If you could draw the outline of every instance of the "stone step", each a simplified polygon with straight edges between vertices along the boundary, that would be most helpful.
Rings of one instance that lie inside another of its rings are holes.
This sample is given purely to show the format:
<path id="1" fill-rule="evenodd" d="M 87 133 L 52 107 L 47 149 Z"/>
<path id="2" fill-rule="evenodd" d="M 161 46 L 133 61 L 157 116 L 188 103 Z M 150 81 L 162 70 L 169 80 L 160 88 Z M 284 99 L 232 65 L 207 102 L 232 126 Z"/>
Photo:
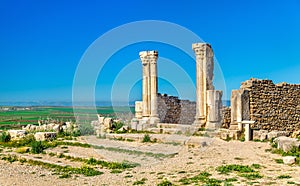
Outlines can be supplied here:
<path id="1" fill-rule="evenodd" d="M 158 123 L 157 126 L 157 128 L 189 128 L 193 125 L 176 124 L 162 123 Z"/>
<path id="2" fill-rule="evenodd" d="M 180 129 L 174 128 L 148 128 L 147 131 L 156 133 L 169 134 L 174 134 L 179 131 L 181 131 Z"/>

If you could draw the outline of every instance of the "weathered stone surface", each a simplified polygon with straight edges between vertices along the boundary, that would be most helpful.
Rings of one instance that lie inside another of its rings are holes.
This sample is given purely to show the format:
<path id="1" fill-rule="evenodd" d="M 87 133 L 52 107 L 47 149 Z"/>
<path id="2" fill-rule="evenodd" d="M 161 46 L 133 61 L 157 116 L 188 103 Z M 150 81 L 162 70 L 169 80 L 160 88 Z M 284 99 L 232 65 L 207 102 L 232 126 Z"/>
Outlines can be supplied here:
<path id="1" fill-rule="evenodd" d="M 296 138 L 300 136 L 300 130 L 296 131 L 294 131 L 291 136 L 292 138 Z"/>
<path id="2" fill-rule="evenodd" d="M 290 164 L 288 165 L 293 164 L 294 164 L 296 160 L 296 157 L 292 156 L 286 156 L 281 159 L 283 159 L 283 163 L 286 164 Z"/>
<path id="3" fill-rule="evenodd" d="M 259 140 L 263 141 L 263 140 L 267 139 L 268 131 L 266 130 L 254 130 L 252 131 L 253 133 L 253 140 Z"/>
<path id="4" fill-rule="evenodd" d="M 222 91 L 214 90 L 207 90 L 207 119 L 206 126 L 204 126 L 208 129 L 219 129 L 221 126 L 222 118 L 221 114 L 222 106 Z"/>
<path id="5" fill-rule="evenodd" d="M 135 118 L 138 119 L 142 119 L 143 107 L 143 102 L 141 101 L 136 101 L 135 104 Z"/>
<path id="6" fill-rule="evenodd" d="M 196 114 L 194 124 L 197 126 L 201 126 L 205 125 L 207 117 L 207 90 L 214 90 L 213 81 L 214 58 L 214 54 L 212 48 L 209 44 L 205 43 L 195 43 L 191 46 L 194 51 L 196 56 Z"/>
<path id="7" fill-rule="evenodd" d="M 186 100 L 181 100 L 177 97 L 173 96 L 169 96 L 165 94 L 158 94 L 158 114 L 160 119 L 162 123 L 186 124 L 191 124 L 194 122 L 196 113 L 196 104 L 197 103 Z"/>
<path id="8" fill-rule="evenodd" d="M 138 121 L 134 120 L 133 121 L 132 119 L 131 124 L 130 126 L 132 130 L 137 130 Z"/>
<path id="9" fill-rule="evenodd" d="M 294 147 L 295 147 L 299 148 L 300 144 L 300 143 L 297 139 L 291 138 L 285 136 L 281 136 L 279 137 L 275 139 L 274 138 L 274 142 L 278 144 L 277 148 L 280 149 L 281 149 L 285 152 L 291 151 L 290 150 Z"/>
<path id="10" fill-rule="evenodd" d="M 26 133 L 26 130 L 8 130 L 8 132 L 12 139 L 13 138 L 20 138 L 25 137 Z"/>
<path id="11" fill-rule="evenodd" d="M 61 132 L 61 131 L 68 132 L 76 131 L 78 130 L 78 126 L 77 125 L 72 123 L 73 122 L 66 122 L 61 124 L 55 123 L 44 124 L 39 126 L 29 124 L 24 127 L 23 126 L 23 130 L 26 130 L 28 132 L 44 132 L 42 131 L 48 132 L 52 131 Z"/>
<path id="12" fill-rule="evenodd" d="M 271 131 L 275 130 L 280 131 L 285 131 L 290 133 L 300 130 L 300 85 L 293 84 L 281 83 L 276 85 L 270 80 L 261 80 L 252 78 L 241 84 L 240 90 L 247 90 L 249 93 L 248 97 L 249 113 L 250 120 L 257 121 L 250 128 L 256 128 Z M 242 107 L 236 108 L 231 107 L 233 113 Z"/>
<path id="13" fill-rule="evenodd" d="M 230 129 L 235 130 L 241 130 L 241 129 L 238 125 L 244 120 L 250 120 L 249 113 L 249 91 L 245 89 L 242 88 L 238 90 L 232 90 L 231 99 L 231 120 Z"/>
<path id="14" fill-rule="evenodd" d="M 104 121 L 105 117 L 102 117 L 102 116 L 98 114 L 97 117 L 98 115 L 98 121 L 100 124 L 104 124 Z"/>
<path id="15" fill-rule="evenodd" d="M 157 106 L 157 89 L 158 91 L 157 82 L 157 66 L 158 52 L 156 51 L 143 51 L 139 53 L 140 58 L 142 62 L 143 69 L 143 73 L 142 94 L 142 103 L 141 105 L 139 101 L 137 106 L 136 104 L 137 110 L 136 117 L 141 120 L 140 111 L 140 106 L 142 106 L 142 116 L 143 120 L 155 124 L 159 122 Z"/>
<path id="16" fill-rule="evenodd" d="M 224 140 L 227 140 L 229 137 L 229 133 L 222 132 L 220 135 L 220 138 Z"/>
<path id="17" fill-rule="evenodd" d="M 58 133 L 62 131 L 62 129 L 61 125 L 57 124 L 55 124 L 55 126 L 53 128 L 54 131 L 58 132 Z"/>
<path id="18" fill-rule="evenodd" d="M 37 132 L 34 136 L 37 141 L 39 141 L 52 140 L 56 138 L 56 132 Z"/>
<path id="19" fill-rule="evenodd" d="M 275 138 L 282 136 L 287 136 L 290 134 L 288 132 L 282 131 L 271 131 L 270 133 L 269 131 L 267 138 L 268 136 L 268 140 L 272 140 L 270 139 Z"/>
<path id="20" fill-rule="evenodd" d="M 221 111 L 222 119 L 222 128 L 224 128 L 228 129 L 230 127 L 231 119 L 231 108 L 229 107 L 224 106 Z"/>
<path id="21" fill-rule="evenodd" d="M 123 126 L 119 129 L 117 130 L 120 132 L 128 131 L 129 129 L 129 127 L 127 126 Z"/>
<path id="22" fill-rule="evenodd" d="M 108 129 L 111 129 L 113 121 L 112 118 L 105 118 L 104 121 L 104 127 Z"/>

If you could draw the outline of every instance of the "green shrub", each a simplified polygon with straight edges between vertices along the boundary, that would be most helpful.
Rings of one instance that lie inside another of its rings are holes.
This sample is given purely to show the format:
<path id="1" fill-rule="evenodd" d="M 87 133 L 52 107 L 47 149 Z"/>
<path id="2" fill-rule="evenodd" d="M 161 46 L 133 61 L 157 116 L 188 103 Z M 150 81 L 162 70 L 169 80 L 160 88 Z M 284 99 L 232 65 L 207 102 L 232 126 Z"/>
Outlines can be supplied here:
<path id="1" fill-rule="evenodd" d="M 237 178 L 233 177 L 234 178 L 227 178 L 226 177 L 225 182 L 233 182 L 238 181 Z"/>
<path id="2" fill-rule="evenodd" d="M 63 174 L 58 177 L 61 178 L 70 178 L 72 176 L 70 174 L 66 173 Z"/>
<path id="3" fill-rule="evenodd" d="M 42 153 L 45 148 L 46 150 L 46 148 L 42 142 L 40 141 L 35 141 L 31 143 L 31 152 L 35 154 L 37 154 Z"/>
<path id="4" fill-rule="evenodd" d="M 283 164 L 283 160 L 281 159 L 275 159 L 275 162 L 279 164 Z"/>
<path id="5" fill-rule="evenodd" d="M 258 179 L 264 177 L 258 173 L 249 173 L 247 174 L 242 174 L 239 176 L 244 177 L 247 179 L 252 180 Z"/>
<path id="6" fill-rule="evenodd" d="M 125 125 L 124 123 L 120 122 L 114 122 L 112 125 L 112 129 L 113 127 L 115 131 L 117 131 Z"/>
<path id="7" fill-rule="evenodd" d="M 284 174 L 286 175 L 281 175 L 276 178 L 280 179 L 286 179 L 293 178 L 289 175 L 288 175 Z"/>
<path id="8" fill-rule="evenodd" d="M 151 138 L 150 138 L 149 134 L 145 134 L 142 141 L 143 143 L 147 142 L 151 142 Z"/>
<path id="9" fill-rule="evenodd" d="M 158 184 L 156 185 L 159 186 L 172 186 L 175 185 L 170 182 L 171 181 L 166 180 L 164 180 Z"/>
<path id="10" fill-rule="evenodd" d="M 7 132 L 3 132 L 0 139 L 1 139 L 1 142 L 9 142 L 11 139 L 11 137 L 9 133 Z"/>
<path id="11" fill-rule="evenodd" d="M 121 170 L 117 169 L 113 169 L 110 173 L 114 174 L 118 174 L 124 172 Z"/>
<path id="12" fill-rule="evenodd" d="M 217 167 L 217 171 L 221 173 L 222 174 L 226 174 L 231 172 L 234 171 L 241 173 L 245 173 L 254 172 L 254 171 L 251 167 L 243 165 L 240 165 L 233 164 L 229 165 L 225 165 Z"/>
<path id="13" fill-rule="evenodd" d="M 81 135 L 81 134 L 80 130 L 74 130 L 72 133 L 72 134 L 73 137 L 77 137 Z"/>
<path id="14" fill-rule="evenodd" d="M 3 160 L 7 161 L 11 163 L 17 161 L 18 161 L 18 159 L 16 155 L 7 155 L 9 156 L 2 157 L 2 161 Z"/>
<path id="15" fill-rule="evenodd" d="M 256 169 L 260 169 L 261 167 L 261 165 L 259 164 L 253 164 L 250 166 Z"/>
<path id="16" fill-rule="evenodd" d="M 142 185 L 146 183 L 144 182 L 148 180 L 146 178 L 142 178 L 142 179 L 134 182 L 133 185 Z"/>
<path id="17" fill-rule="evenodd" d="M 198 182 L 206 183 L 203 185 L 216 185 L 216 186 L 221 184 L 222 181 L 214 178 L 208 178 L 212 175 L 210 173 L 206 172 L 201 172 L 201 173 L 193 177 L 189 178 L 183 178 L 178 181 L 182 183 L 180 184 L 187 185 L 194 185 L 200 183 Z"/>

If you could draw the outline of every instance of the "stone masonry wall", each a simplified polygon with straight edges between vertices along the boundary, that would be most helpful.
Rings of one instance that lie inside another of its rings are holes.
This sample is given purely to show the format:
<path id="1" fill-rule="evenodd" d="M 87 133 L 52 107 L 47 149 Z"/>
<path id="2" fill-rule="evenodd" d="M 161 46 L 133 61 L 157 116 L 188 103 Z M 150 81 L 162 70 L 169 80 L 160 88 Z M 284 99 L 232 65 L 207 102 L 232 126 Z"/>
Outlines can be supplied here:
<path id="1" fill-rule="evenodd" d="M 230 126 L 231 120 L 231 108 L 229 107 L 224 106 L 222 109 L 221 113 L 222 115 L 222 123 L 221 128 L 226 128 L 227 130 Z"/>
<path id="2" fill-rule="evenodd" d="M 165 94 L 158 94 L 158 114 L 161 122 L 163 123 L 184 124 L 192 124 L 194 121 L 196 113 L 196 104 L 197 103 L 186 100 L 181 100 L 174 96 L 169 96 Z"/>
<path id="3" fill-rule="evenodd" d="M 196 102 L 194 102 L 187 100 L 181 100 L 177 97 L 173 96 L 170 96 L 166 94 L 158 94 L 158 114 L 161 122 L 163 123 L 184 124 L 193 124 L 194 120 L 195 120 L 196 110 Z M 221 110 L 222 118 L 222 128 L 229 128 L 231 119 L 230 120 L 231 115 L 231 111 L 230 107 L 223 107 L 222 112 Z"/>
<path id="4" fill-rule="evenodd" d="M 250 91 L 249 92 L 250 120 L 256 121 L 252 127 L 267 130 L 276 130 L 292 132 L 300 129 L 300 85 L 290 84 L 285 83 L 275 84 L 270 80 L 265 80 L 251 79 L 241 84 L 243 85 L 240 87 Z"/>

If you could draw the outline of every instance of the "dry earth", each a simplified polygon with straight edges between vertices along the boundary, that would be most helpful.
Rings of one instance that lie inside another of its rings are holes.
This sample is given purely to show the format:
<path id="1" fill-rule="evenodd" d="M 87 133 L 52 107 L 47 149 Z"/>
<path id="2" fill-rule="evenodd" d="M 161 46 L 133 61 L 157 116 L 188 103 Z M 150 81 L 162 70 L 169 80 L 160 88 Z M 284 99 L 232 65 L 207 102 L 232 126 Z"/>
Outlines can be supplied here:
<path id="1" fill-rule="evenodd" d="M 69 178 L 60 178 L 51 170 L 37 166 L 31 166 L 25 163 L 23 164 L 18 161 L 11 163 L 0 159 L 0 186 L 17 185 L 132 185 L 137 181 L 144 179 L 144 185 L 156 185 L 166 179 L 177 185 L 183 185 L 178 181 L 182 178 L 190 178 L 204 171 L 213 174 L 209 177 L 223 180 L 227 178 L 237 178 L 237 181 L 231 182 L 234 185 L 300 185 L 300 166 L 294 165 L 290 166 L 276 163 L 274 159 L 280 159 L 280 155 L 270 153 L 264 150 L 270 149 L 270 144 L 265 142 L 249 142 L 231 141 L 227 142 L 216 138 L 195 137 L 189 138 L 192 141 L 207 141 L 206 146 L 201 143 L 203 147 L 195 145 L 178 145 L 178 143 L 147 143 L 120 141 L 105 139 L 101 139 L 91 136 L 84 139 L 78 139 L 80 141 L 109 148 L 120 149 L 120 151 L 114 151 L 103 149 L 86 148 L 73 146 L 63 147 L 60 146 L 52 149 L 48 149 L 46 154 L 18 154 L 11 150 L 3 149 L 2 154 L 16 154 L 23 157 L 62 165 L 70 165 L 74 167 L 80 167 L 81 163 L 68 160 L 61 158 L 48 156 L 50 152 L 85 158 L 93 157 L 97 159 L 102 159 L 121 162 L 125 160 L 141 164 L 140 166 L 130 169 L 126 169 L 120 173 L 111 173 L 111 170 L 103 168 L 97 168 L 105 174 L 97 176 L 88 177 L 81 175 L 73 175 Z M 216 171 L 216 167 L 230 164 L 248 165 L 257 164 L 262 166 L 258 171 L 263 177 L 258 179 L 250 180 L 240 177 L 238 173 L 220 174 Z M 165 156 L 154 157 L 146 153 L 148 152 L 155 154 L 164 154 Z M 281 175 L 288 175 L 292 178 L 280 179 L 276 178 Z M 156 136 L 158 139 L 166 136 Z M 175 155 L 172 157 L 164 157 L 168 155 Z M 128 153 L 128 151 L 142 153 Z M 188 142 L 183 137 L 184 143 Z"/>

